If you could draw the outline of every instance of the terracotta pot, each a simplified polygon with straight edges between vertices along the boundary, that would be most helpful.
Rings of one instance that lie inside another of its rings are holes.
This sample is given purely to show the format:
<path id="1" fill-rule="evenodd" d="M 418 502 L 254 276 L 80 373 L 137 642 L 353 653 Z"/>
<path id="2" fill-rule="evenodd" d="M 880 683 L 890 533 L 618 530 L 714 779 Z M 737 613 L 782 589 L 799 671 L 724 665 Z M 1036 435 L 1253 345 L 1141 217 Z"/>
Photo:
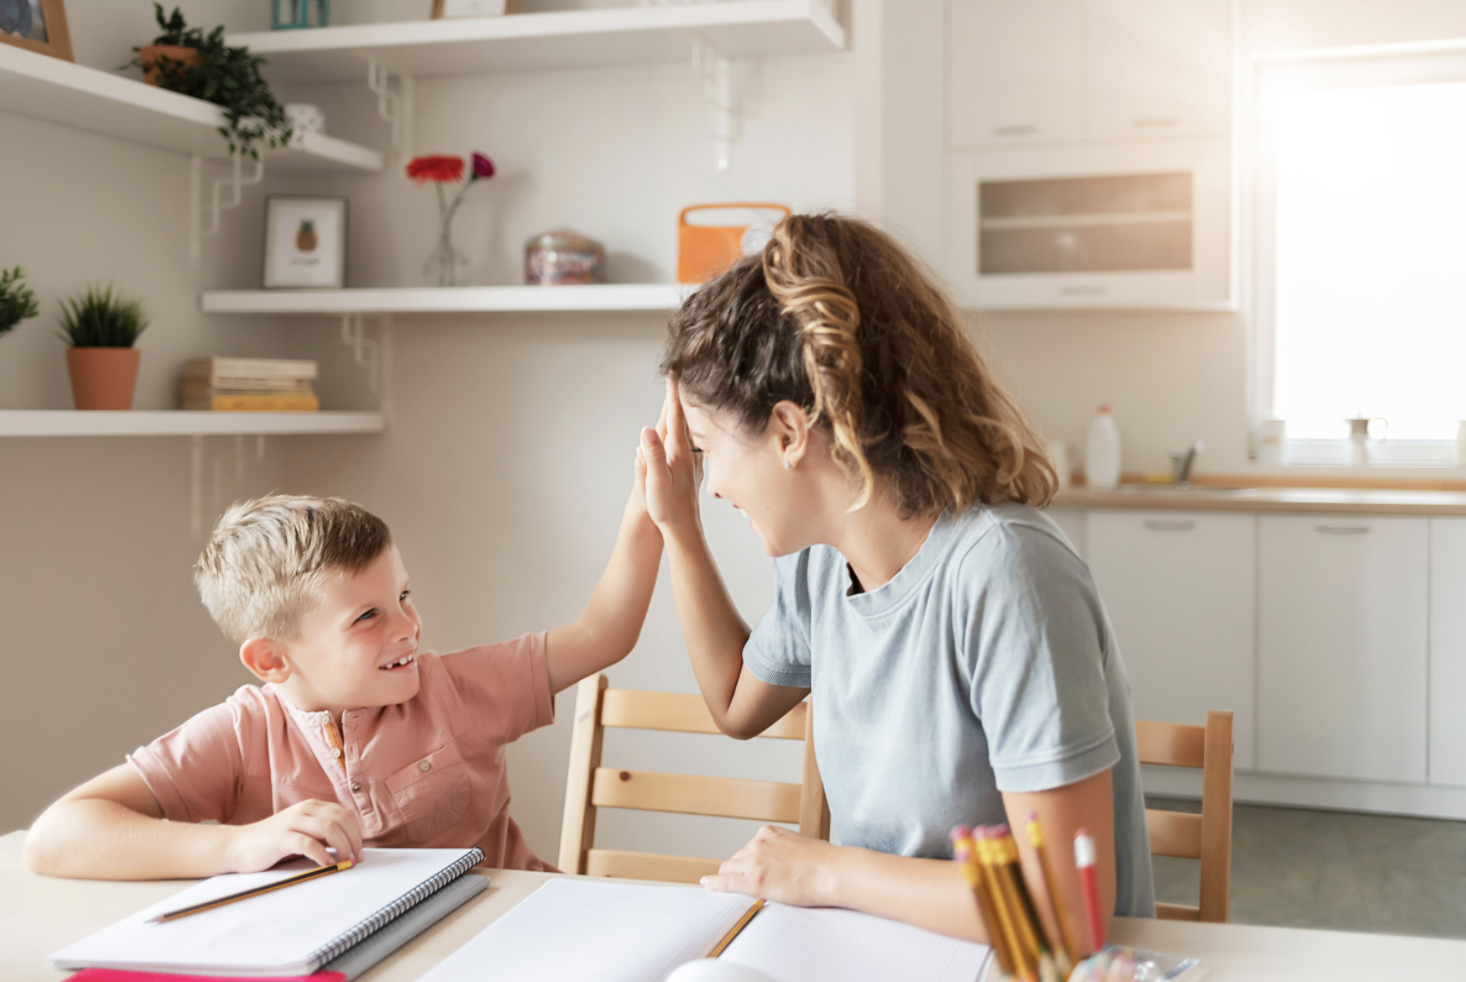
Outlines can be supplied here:
<path id="1" fill-rule="evenodd" d="M 98 347 L 78 348 L 74 347 L 67 350 L 67 363 L 72 386 L 75 408 L 79 410 L 131 410 L 141 351 L 135 348 Z"/>
<path id="2" fill-rule="evenodd" d="M 140 62 L 144 71 L 144 80 L 149 84 L 158 85 L 158 69 L 155 62 L 161 56 L 192 66 L 198 65 L 202 59 L 199 49 L 174 45 L 150 45 L 141 47 L 138 52 Z"/>

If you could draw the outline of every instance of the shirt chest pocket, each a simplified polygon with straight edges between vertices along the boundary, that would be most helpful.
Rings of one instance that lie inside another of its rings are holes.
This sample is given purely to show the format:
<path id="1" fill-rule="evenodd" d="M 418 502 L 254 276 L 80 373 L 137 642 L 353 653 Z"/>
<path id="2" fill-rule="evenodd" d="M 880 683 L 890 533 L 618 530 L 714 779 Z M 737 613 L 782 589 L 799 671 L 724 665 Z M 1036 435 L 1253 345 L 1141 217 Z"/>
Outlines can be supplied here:
<path id="1" fill-rule="evenodd" d="M 403 816 L 407 837 L 414 843 L 424 842 L 458 822 L 469 808 L 471 792 L 468 770 L 455 745 L 449 744 L 431 752 L 387 778 L 386 786 Z"/>

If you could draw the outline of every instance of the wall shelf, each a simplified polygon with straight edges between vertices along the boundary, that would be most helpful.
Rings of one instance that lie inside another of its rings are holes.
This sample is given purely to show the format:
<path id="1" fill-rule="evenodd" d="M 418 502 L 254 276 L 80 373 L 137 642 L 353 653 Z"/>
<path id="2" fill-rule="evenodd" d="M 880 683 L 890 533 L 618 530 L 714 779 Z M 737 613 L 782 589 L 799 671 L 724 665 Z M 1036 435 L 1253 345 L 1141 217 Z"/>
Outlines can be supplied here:
<path id="1" fill-rule="evenodd" d="M 225 117 L 219 106 L 115 74 L 94 69 L 8 45 L 0 45 L 0 110 L 132 142 L 191 155 L 227 158 L 227 145 L 218 130 Z M 383 156 L 374 150 L 321 134 L 303 134 L 298 144 L 264 154 L 272 170 L 289 173 L 381 172 Z"/>
<path id="2" fill-rule="evenodd" d="M 690 57 L 694 40 L 702 40 L 730 58 L 843 52 L 847 45 L 845 31 L 831 11 L 831 0 L 725 0 L 715 3 L 553 12 L 505 16 L 340 26 L 308 30 L 262 32 L 230 35 L 227 42 L 242 45 L 270 60 L 265 70 L 273 82 L 306 83 L 356 81 L 364 75 L 364 58 L 374 58 L 402 75 L 421 77 L 678 62 Z"/>
<path id="3" fill-rule="evenodd" d="M 350 434 L 381 433 L 384 429 L 384 416 L 381 412 L 241 413 L 174 411 L 141 411 L 3 410 L 0 414 L 0 436 L 35 437 L 76 436 L 237 435 Z"/>
<path id="4" fill-rule="evenodd" d="M 674 284 L 610 284 L 606 285 L 367 289 L 214 291 L 203 293 L 201 306 L 204 313 L 231 314 L 300 314 L 351 315 L 355 314 L 563 312 L 671 311 L 696 287 Z"/>

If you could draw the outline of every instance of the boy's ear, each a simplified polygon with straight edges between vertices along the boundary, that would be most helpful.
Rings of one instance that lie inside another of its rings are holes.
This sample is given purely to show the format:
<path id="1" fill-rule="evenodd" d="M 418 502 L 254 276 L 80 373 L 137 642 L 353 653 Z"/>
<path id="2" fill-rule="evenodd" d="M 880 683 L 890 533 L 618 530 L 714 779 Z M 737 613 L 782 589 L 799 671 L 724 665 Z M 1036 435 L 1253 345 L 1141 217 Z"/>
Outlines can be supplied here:
<path id="1" fill-rule="evenodd" d="M 249 671 L 263 681 L 281 683 L 290 677 L 292 670 L 285 656 L 284 646 L 275 640 L 266 638 L 252 638 L 242 644 L 240 650 L 240 660 Z"/>

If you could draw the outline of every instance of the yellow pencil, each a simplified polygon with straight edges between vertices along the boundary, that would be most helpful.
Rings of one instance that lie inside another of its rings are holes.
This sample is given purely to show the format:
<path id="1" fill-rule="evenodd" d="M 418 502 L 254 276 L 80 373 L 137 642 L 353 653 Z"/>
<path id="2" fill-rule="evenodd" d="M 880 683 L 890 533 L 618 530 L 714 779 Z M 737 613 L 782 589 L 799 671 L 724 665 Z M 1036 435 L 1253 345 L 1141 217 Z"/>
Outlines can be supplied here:
<path id="1" fill-rule="evenodd" d="M 218 898 L 213 900 L 161 914 L 151 919 L 151 923 L 167 922 L 277 890 L 351 868 L 354 864 L 348 859 L 336 864 L 313 869 L 294 876 L 259 887 Z"/>
<path id="2" fill-rule="evenodd" d="M 962 869 L 966 882 L 973 892 L 985 929 L 998 961 L 1003 977 L 1009 977 L 1014 974 L 1015 964 L 1006 942 L 993 902 L 982 879 L 975 854 L 975 843 L 970 830 L 965 827 L 957 827 L 953 832 L 954 858 Z"/>
<path id="3" fill-rule="evenodd" d="M 1027 824 L 1027 830 L 1030 841 L 1037 855 L 1044 879 L 1051 910 L 1059 932 L 1056 948 L 1056 959 L 1060 973 L 1066 976 L 1070 973 L 1078 949 L 1064 909 L 1036 813 L 1030 813 Z"/>
<path id="4" fill-rule="evenodd" d="M 725 935 L 709 953 L 708 958 L 717 958 L 738 935 L 764 906 L 766 902 L 762 899 L 758 899 L 740 919 Z"/>

